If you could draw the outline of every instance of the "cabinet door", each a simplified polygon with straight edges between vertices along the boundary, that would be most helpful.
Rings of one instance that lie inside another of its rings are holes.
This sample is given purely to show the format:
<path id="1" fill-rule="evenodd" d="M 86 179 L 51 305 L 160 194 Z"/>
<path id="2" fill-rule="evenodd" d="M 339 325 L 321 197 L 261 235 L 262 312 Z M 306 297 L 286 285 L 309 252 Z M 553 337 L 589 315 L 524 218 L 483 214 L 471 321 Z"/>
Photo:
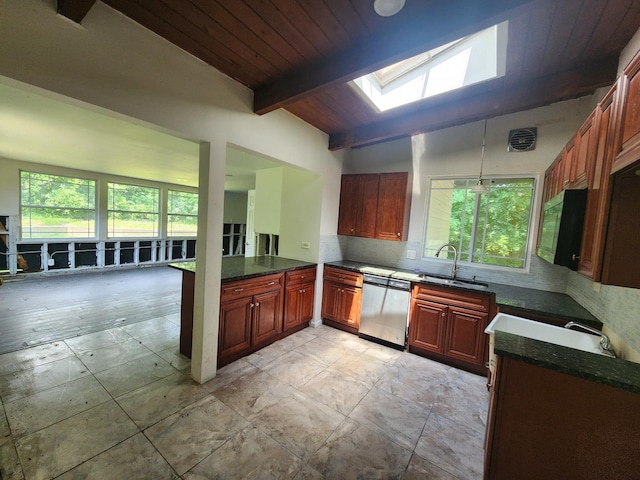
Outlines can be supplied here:
<path id="1" fill-rule="evenodd" d="M 620 77 L 622 81 L 623 88 L 622 88 L 624 99 L 620 102 L 623 112 L 622 121 L 620 154 L 618 156 L 618 148 L 614 153 L 617 157 L 611 170 L 615 172 L 626 167 L 636 161 L 640 156 L 640 51 L 624 70 L 624 75 Z"/>
<path id="2" fill-rule="evenodd" d="M 340 197 L 338 225 L 337 235 L 355 235 L 355 231 L 359 194 L 359 175 L 342 175 Z"/>
<path id="3" fill-rule="evenodd" d="M 266 341 L 283 331 L 283 324 L 282 295 L 281 290 L 275 290 L 273 291 L 260 294 L 254 296 L 252 335 L 252 345 L 256 345 Z"/>
<path id="4" fill-rule="evenodd" d="M 375 174 L 364 174 L 359 176 L 359 185 L 357 214 L 355 224 L 355 235 L 360 237 L 373 238 L 375 234 L 378 199 L 379 175 Z"/>
<path id="5" fill-rule="evenodd" d="M 251 297 L 244 297 L 220 303 L 219 330 L 219 347 L 218 349 L 219 359 L 223 359 L 231 355 L 247 350 L 251 347 L 251 337 L 252 301 Z"/>
<path id="6" fill-rule="evenodd" d="M 340 312 L 339 308 L 340 308 L 339 302 L 341 297 L 341 290 L 342 288 L 340 284 L 333 282 L 324 281 L 323 284 L 322 306 L 321 313 L 322 318 L 325 318 L 330 320 L 339 321 Z"/>
<path id="7" fill-rule="evenodd" d="M 298 323 L 309 321 L 313 318 L 314 302 L 315 292 L 315 288 L 313 282 L 308 284 L 302 285 L 302 291 L 299 298 L 299 319 Z"/>
<path id="8" fill-rule="evenodd" d="M 488 315 L 485 313 L 468 310 L 455 307 L 450 307 L 447 319 L 447 324 L 446 345 L 445 354 L 450 357 L 459 359 L 474 364 L 482 365 L 485 353 L 485 337 L 484 330 L 488 322 Z"/>
<path id="9" fill-rule="evenodd" d="M 444 352 L 444 339 L 447 314 L 447 307 L 439 304 L 424 301 L 412 300 L 409 328 L 409 344 L 413 346 L 443 354 Z"/>
<path id="10" fill-rule="evenodd" d="M 605 246 L 602 279 L 602 283 L 638 289 L 640 285 L 640 252 L 638 240 L 640 236 L 640 218 L 637 214 L 640 210 L 640 177 L 637 173 L 640 169 L 640 161 L 635 165 L 614 175 L 609 222 Z"/>
<path id="11" fill-rule="evenodd" d="M 588 177 L 590 177 L 594 162 L 596 146 L 595 138 L 597 134 L 594 128 L 594 122 L 596 115 L 595 109 L 580 128 L 576 136 L 576 152 L 573 159 L 571 178 L 571 188 L 584 188 L 588 186 Z"/>
<path id="12" fill-rule="evenodd" d="M 285 294 L 284 319 L 284 330 L 294 327 L 300 323 L 300 308 L 302 300 L 302 287 L 298 285 L 287 287 Z"/>
<path id="13" fill-rule="evenodd" d="M 405 239 L 408 225 L 408 206 L 410 199 L 408 189 L 409 177 L 407 172 L 395 173 L 380 174 L 375 238 L 385 240 L 389 240 L 400 241 Z"/>
<path id="14" fill-rule="evenodd" d="M 611 184 L 610 172 L 617 145 L 619 143 L 614 109 L 616 104 L 617 88 L 617 83 L 605 96 L 597 108 L 597 116 L 592 135 L 595 145 L 595 153 L 589 183 L 578 272 L 583 275 L 598 282 L 601 277 L 605 238 L 609 215 Z"/>
<path id="15" fill-rule="evenodd" d="M 573 138 L 567 145 L 564 150 L 562 159 L 561 168 L 561 183 L 559 191 L 569 188 L 572 180 L 571 176 L 572 170 L 573 161 L 575 150 L 574 146 L 575 142 Z"/>
<path id="16" fill-rule="evenodd" d="M 362 289 L 360 288 L 347 286 L 342 286 L 340 294 L 340 314 L 337 320 L 351 327 L 359 328 L 361 308 Z"/>

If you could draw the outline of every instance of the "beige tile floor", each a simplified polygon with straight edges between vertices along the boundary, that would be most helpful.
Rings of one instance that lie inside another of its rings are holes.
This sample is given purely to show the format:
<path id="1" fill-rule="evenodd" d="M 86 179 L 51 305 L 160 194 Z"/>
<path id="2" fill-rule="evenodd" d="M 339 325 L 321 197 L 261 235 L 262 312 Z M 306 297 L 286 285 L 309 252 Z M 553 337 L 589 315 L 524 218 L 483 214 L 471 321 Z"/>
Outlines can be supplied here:
<path id="1" fill-rule="evenodd" d="M 488 398 L 484 378 L 410 354 L 383 347 L 329 327 L 308 328 L 219 370 L 217 377 L 202 386 L 189 379 L 189 360 L 178 354 L 179 320 L 177 314 L 10 353 L 0 356 L 0 479 L 238 479 L 242 478 L 347 479 L 478 479 L 482 477 L 483 444 Z"/>

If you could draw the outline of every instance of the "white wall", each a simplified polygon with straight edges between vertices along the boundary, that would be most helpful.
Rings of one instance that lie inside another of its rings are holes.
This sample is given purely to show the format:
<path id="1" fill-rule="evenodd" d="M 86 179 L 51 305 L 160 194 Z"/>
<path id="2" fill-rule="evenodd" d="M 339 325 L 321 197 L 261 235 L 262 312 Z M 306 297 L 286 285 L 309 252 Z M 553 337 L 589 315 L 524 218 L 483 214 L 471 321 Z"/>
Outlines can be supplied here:
<path id="1" fill-rule="evenodd" d="M 345 171 L 356 173 L 391 171 L 410 171 L 413 176 L 412 200 L 408 242 L 391 242 L 345 237 L 347 257 L 354 260 L 368 261 L 411 269 L 418 268 L 436 273 L 449 273 L 451 266 L 449 261 L 421 258 L 429 178 L 441 176 L 475 176 L 479 174 L 484 125 L 481 121 L 415 136 L 411 139 L 403 139 L 353 150 L 345 164 Z M 537 191 L 532 236 L 536 232 L 541 193 L 541 184 L 544 172 L 590 113 L 594 105 L 592 96 L 512 114 L 488 119 L 483 173 L 487 175 L 531 175 L 539 179 Z M 532 255 L 531 264 L 526 272 L 507 273 L 503 270 L 490 269 L 462 264 L 459 275 L 469 277 L 475 275 L 480 279 L 510 283 L 523 286 L 564 292 L 566 285 L 566 273 L 544 263 Z M 509 130 L 523 127 L 538 127 L 536 148 L 529 152 L 506 152 Z M 406 258 L 407 249 L 415 251 L 418 259 L 412 261 Z"/>
<path id="2" fill-rule="evenodd" d="M 318 258 L 320 246 L 319 238 L 320 232 L 321 203 L 323 183 L 322 177 L 297 169 L 285 168 L 283 174 L 283 186 L 281 212 L 279 255 L 284 257 L 298 259 L 304 261 L 311 261 Z M 303 243 L 309 243 L 308 248 Z"/>
<path id="3" fill-rule="evenodd" d="M 255 215 L 254 228 L 256 233 L 271 234 L 280 235 L 281 212 L 282 204 L 283 178 L 283 167 L 272 168 L 260 170 L 256 172 L 255 190 Z"/>
<path id="4" fill-rule="evenodd" d="M 240 223 L 245 224 L 247 215 L 247 192 L 224 192 L 224 223 Z"/>
<path id="5" fill-rule="evenodd" d="M 322 192 L 323 205 L 320 232 L 335 234 L 337 223 L 337 203 L 343 152 L 328 152 L 328 136 L 284 111 L 277 111 L 259 117 L 252 113 L 252 92 L 100 2 L 94 5 L 80 27 L 55 13 L 56 0 L 4 0 L 0 17 L 0 71 L 4 76 L 68 97 L 82 106 L 94 105 L 201 143 L 200 183 L 199 187 L 201 216 L 199 228 L 192 375 L 199 382 L 215 376 L 216 366 L 219 299 L 216 295 L 204 295 L 206 291 L 219 291 L 224 194 L 223 175 L 227 143 L 233 144 L 292 165 L 299 166 L 326 178 Z"/>

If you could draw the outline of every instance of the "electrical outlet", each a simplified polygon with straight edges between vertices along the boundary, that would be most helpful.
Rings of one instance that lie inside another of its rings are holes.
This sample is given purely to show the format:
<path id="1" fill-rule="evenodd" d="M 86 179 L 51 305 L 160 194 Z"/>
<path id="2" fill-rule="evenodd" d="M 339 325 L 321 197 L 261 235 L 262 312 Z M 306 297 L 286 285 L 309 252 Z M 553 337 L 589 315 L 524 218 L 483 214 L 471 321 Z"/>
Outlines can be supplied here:
<path id="1" fill-rule="evenodd" d="M 414 250 L 407 250 L 406 254 L 406 258 L 409 259 L 416 259 L 416 251 Z"/>
<path id="2" fill-rule="evenodd" d="M 302 241 L 301 247 L 304 249 L 309 249 L 310 247 L 310 242 L 308 242 L 304 241 L 303 243 Z"/>
<path id="3" fill-rule="evenodd" d="M 55 260 L 51 258 L 52 259 L 48 259 L 47 262 L 48 266 L 54 266 L 55 264 Z"/>

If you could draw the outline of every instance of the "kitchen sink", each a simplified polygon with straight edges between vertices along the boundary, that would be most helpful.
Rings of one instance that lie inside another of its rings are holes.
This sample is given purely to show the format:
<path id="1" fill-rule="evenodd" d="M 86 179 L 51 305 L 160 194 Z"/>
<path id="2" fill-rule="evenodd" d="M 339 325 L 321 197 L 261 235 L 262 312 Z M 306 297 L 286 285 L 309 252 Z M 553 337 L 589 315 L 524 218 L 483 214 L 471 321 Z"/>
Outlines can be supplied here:
<path id="1" fill-rule="evenodd" d="M 453 279 L 446 277 L 442 277 L 434 275 L 428 274 L 419 274 L 420 279 L 426 282 L 443 285 L 450 286 L 466 288 L 480 290 L 484 290 L 488 289 L 488 284 L 469 279 L 457 278 Z"/>
<path id="2" fill-rule="evenodd" d="M 608 356 L 614 356 L 609 352 L 603 351 L 599 343 L 600 337 L 586 333 L 555 326 L 499 312 L 485 330 L 485 333 L 492 335 L 497 331 L 501 331 L 514 334 L 525 337 L 592 353 Z"/>

